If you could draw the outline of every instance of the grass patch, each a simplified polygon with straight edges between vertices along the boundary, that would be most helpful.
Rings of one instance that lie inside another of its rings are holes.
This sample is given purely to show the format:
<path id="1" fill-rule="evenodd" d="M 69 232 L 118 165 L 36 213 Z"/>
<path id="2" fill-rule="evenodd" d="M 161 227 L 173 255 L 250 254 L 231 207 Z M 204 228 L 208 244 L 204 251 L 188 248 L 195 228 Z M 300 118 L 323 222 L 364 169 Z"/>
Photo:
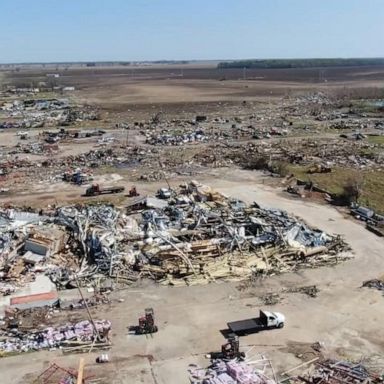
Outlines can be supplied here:
<path id="1" fill-rule="evenodd" d="M 384 145 L 384 135 L 376 136 L 371 135 L 373 136 L 368 136 L 367 139 L 369 143 L 374 144 Z"/>
<path id="2" fill-rule="evenodd" d="M 307 172 L 309 167 L 290 165 L 288 167 L 290 173 L 292 173 L 301 180 L 310 181 L 333 194 L 341 194 L 343 191 L 343 186 L 350 180 L 358 180 L 361 185 L 361 195 L 358 202 L 375 210 L 379 213 L 384 214 L 384 171 L 380 170 L 372 170 L 362 171 L 349 168 L 334 168 L 331 173 L 317 174 L 308 174 Z"/>
<path id="3" fill-rule="evenodd" d="M 382 106 L 378 104 L 375 103 L 375 99 L 369 99 L 365 100 L 359 100 L 355 101 L 352 103 L 353 107 L 352 108 L 356 111 L 362 113 L 376 113 L 374 114 L 381 112 L 382 108 Z"/>

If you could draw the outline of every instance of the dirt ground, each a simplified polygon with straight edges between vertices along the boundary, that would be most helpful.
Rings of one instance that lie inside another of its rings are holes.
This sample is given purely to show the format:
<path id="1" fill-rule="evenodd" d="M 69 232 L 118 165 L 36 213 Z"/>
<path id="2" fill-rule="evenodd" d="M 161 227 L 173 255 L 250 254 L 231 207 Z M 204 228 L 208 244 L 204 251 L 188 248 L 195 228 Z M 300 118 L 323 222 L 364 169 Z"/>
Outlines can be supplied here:
<path id="1" fill-rule="evenodd" d="M 163 110 L 168 113 L 202 113 L 220 107 L 220 103 L 240 103 L 245 100 L 264 101 L 274 97 L 289 97 L 305 92 L 318 91 L 351 95 L 362 90 L 375 89 L 377 94 L 384 83 L 384 68 L 380 66 L 369 67 L 315 68 L 302 69 L 298 68 L 286 69 L 249 69 L 244 73 L 243 69 L 217 69 L 214 63 L 193 63 L 185 65 L 164 65 L 121 67 L 123 66 L 94 68 L 58 67 L 56 71 L 61 76 L 54 81 L 60 86 L 76 86 L 76 91 L 67 95 L 82 102 L 98 105 L 108 111 L 117 111 L 127 116 L 138 115 L 142 117 L 153 111 Z M 5 83 L 24 85 L 46 81 L 45 73 L 51 73 L 53 69 L 29 68 L 18 72 L 6 70 L 3 73 Z"/>
<path id="2" fill-rule="evenodd" d="M 345 87 L 356 89 L 367 87 L 382 86 L 384 81 L 365 81 L 336 82 L 329 85 L 305 84 L 294 82 L 266 82 L 261 80 L 251 81 L 228 81 L 222 82 L 215 80 L 149 80 L 145 82 L 127 81 L 107 87 L 99 86 L 91 91 L 92 95 L 90 98 L 88 88 L 77 92 L 76 96 L 82 101 L 87 101 L 95 104 L 102 105 L 106 108 L 121 105 L 172 103 L 210 102 L 227 101 L 238 102 L 269 97 L 284 96 L 316 90 L 322 90 L 329 92 Z"/>
<path id="3" fill-rule="evenodd" d="M 260 176 L 252 172 L 241 171 L 231 178 L 228 172 L 224 178 L 210 176 L 210 184 L 225 194 L 240 198 L 248 202 L 256 201 L 262 205 L 283 209 L 330 233 L 341 233 L 353 249 L 356 258 L 332 268 L 306 270 L 296 274 L 287 274 L 266 279 L 245 290 L 238 290 L 239 283 L 213 284 L 202 286 L 175 288 L 142 284 L 137 287 L 114 293 L 114 297 L 125 301 L 106 308 L 100 308 L 94 312 L 97 317 L 111 319 L 113 326 L 112 337 L 113 347 L 110 353 L 111 363 L 100 368 L 93 364 L 96 354 L 84 355 L 88 364 L 87 371 L 91 374 L 109 378 L 108 383 L 188 384 L 186 369 L 190 363 L 208 364 L 204 354 L 219 349 L 224 340 L 220 332 L 229 321 L 255 316 L 261 303 L 257 296 L 273 291 L 278 292 L 285 288 L 316 284 L 320 291 L 318 298 L 309 298 L 301 294 L 285 294 L 282 302 L 270 308 L 284 313 L 287 319 L 285 328 L 256 334 L 241 338 L 242 347 L 256 345 L 255 351 L 266 353 L 272 360 L 276 371 L 281 372 L 300 363 L 299 359 L 289 352 L 291 343 L 303 343 L 324 342 L 326 353 L 342 355 L 346 358 L 357 358 L 383 353 L 383 342 L 377 337 L 381 331 L 381 319 L 384 315 L 383 296 L 376 291 L 360 288 L 362 282 L 383 273 L 382 260 L 383 240 L 368 232 L 359 224 L 351 221 L 332 207 L 288 198 L 271 187 L 262 184 Z M 78 356 L 62 356 L 60 351 L 17 356 L 0 360 L 4 383 L 26 383 L 30 373 L 37 373 L 50 362 L 55 362 L 62 366 L 76 367 Z M 138 317 L 145 307 L 154 307 L 160 331 L 151 338 L 127 335 L 127 326 L 136 323 Z M 154 184 L 147 189 L 154 189 L 158 186 Z"/>

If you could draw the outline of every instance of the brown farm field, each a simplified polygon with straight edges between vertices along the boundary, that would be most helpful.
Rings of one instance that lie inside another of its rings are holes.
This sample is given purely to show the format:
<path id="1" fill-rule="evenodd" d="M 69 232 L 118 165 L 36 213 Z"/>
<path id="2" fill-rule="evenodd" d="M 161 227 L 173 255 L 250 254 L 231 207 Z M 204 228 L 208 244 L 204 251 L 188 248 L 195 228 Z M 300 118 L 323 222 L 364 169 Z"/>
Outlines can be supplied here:
<path id="1" fill-rule="evenodd" d="M 384 83 L 384 66 L 363 67 L 292 69 L 247 69 L 244 73 L 243 69 L 218 69 L 213 65 L 188 65 L 130 67 L 104 67 L 78 68 L 69 66 L 65 69 L 59 66 L 57 70 L 40 68 L 25 69 L 21 71 L 4 71 L 4 82 L 22 85 L 47 81 L 46 74 L 54 72 L 60 74 L 59 78 L 52 80 L 58 85 L 75 86 L 77 90 L 75 96 L 85 102 L 98 104 L 107 109 L 124 110 L 125 105 L 135 105 L 142 109 L 142 105 L 151 104 L 156 105 L 202 103 L 268 99 L 272 97 L 285 97 L 301 93 L 321 90 L 323 92 L 342 95 L 379 94 L 379 89 Z"/>

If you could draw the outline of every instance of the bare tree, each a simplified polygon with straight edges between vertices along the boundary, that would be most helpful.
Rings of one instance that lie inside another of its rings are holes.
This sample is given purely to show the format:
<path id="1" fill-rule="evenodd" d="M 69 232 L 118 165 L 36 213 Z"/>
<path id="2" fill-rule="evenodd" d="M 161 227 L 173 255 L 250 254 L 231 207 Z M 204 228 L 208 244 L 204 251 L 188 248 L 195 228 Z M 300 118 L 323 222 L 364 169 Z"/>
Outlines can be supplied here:
<path id="1" fill-rule="evenodd" d="M 362 179 L 358 177 L 352 177 L 347 180 L 343 186 L 343 192 L 342 194 L 345 201 L 350 204 L 351 203 L 356 203 L 361 195 L 362 185 Z"/>

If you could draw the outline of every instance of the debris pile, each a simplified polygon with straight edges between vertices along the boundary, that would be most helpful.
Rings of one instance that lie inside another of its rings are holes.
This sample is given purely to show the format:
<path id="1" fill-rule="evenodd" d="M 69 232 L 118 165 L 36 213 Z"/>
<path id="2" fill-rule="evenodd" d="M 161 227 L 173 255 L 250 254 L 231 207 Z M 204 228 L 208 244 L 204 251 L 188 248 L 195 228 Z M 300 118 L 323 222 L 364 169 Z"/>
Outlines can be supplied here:
<path id="1" fill-rule="evenodd" d="M 362 287 L 366 287 L 379 290 L 379 291 L 383 291 L 383 295 L 384 293 L 384 279 L 373 279 L 371 280 L 370 280 L 363 282 Z"/>
<path id="2" fill-rule="evenodd" d="M 6 101 L 0 106 L 0 110 L 6 113 L 7 117 L 18 119 L 17 123 L 2 123 L 6 127 L 11 126 L 21 128 L 37 128 L 45 126 L 58 126 L 67 125 L 86 120 L 97 120 L 100 118 L 99 113 L 94 107 L 88 106 L 81 106 L 71 105 L 67 99 L 54 99 L 30 99 Z"/>
<path id="3" fill-rule="evenodd" d="M 71 232 L 70 247 L 72 252 L 72 256 L 78 256 L 74 261 L 76 269 L 64 267 L 59 264 L 55 267 L 50 269 L 49 273 L 52 280 L 60 287 L 64 287 L 75 278 L 75 272 L 77 278 L 85 279 L 97 273 L 101 273 L 112 277 L 116 277 L 118 273 L 122 274 L 122 278 L 128 279 L 130 276 L 134 281 L 138 276 L 131 270 L 132 256 L 125 249 L 124 244 L 130 237 L 130 225 L 133 221 L 129 221 L 125 215 L 110 206 L 103 205 L 101 206 L 86 206 L 81 208 L 71 207 L 62 207 L 57 210 L 56 224 L 67 227 Z"/>
<path id="4" fill-rule="evenodd" d="M 315 384 L 322 382 L 328 384 L 338 384 L 342 383 L 349 384 L 380 382 L 380 378 L 370 373 L 363 364 L 344 361 L 339 361 L 331 359 L 328 360 L 316 362 L 314 371 L 309 374 L 289 379 L 296 383 Z"/>
<path id="5" fill-rule="evenodd" d="M 177 285 L 209 283 L 218 280 L 242 280 L 258 275 L 268 275 L 338 263 L 351 257 L 343 240 L 338 236 L 331 236 L 319 230 L 310 228 L 306 224 L 282 211 L 260 207 L 255 203 L 250 206 L 241 201 L 228 198 L 206 186 L 196 182 L 180 185 L 180 190 L 171 190 L 171 198 L 166 200 L 150 197 L 134 199 L 125 213 L 109 205 L 91 205 L 62 207 L 52 210 L 47 216 L 13 211 L 2 212 L 0 253 L 2 257 L 2 282 L 19 284 L 38 270 L 44 270 L 59 288 L 76 285 L 75 278 L 80 279 L 83 285 L 91 284 L 91 280 L 102 275 L 130 282 L 146 276 L 163 284 Z M 33 266 L 29 266 L 31 257 L 26 256 L 27 251 L 32 252 Z"/>
<path id="6" fill-rule="evenodd" d="M 188 371 L 191 384 L 276 384 L 275 380 L 266 375 L 266 370 L 271 367 L 270 361 L 263 356 L 260 356 L 259 360 L 253 361 L 249 360 L 243 361 L 235 359 L 231 360 L 215 359 L 208 368 L 201 368 L 195 365 L 190 365 Z"/>
<path id="7" fill-rule="evenodd" d="M 209 139 L 202 130 L 195 130 L 197 131 L 187 132 L 178 135 L 178 134 L 174 135 L 170 134 L 163 134 L 159 135 L 153 134 L 146 138 L 146 144 L 157 145 L 183 145 L 189 143 L 201 142 Z"/>
<path id="8" fill-rule="evenodd" d="M 283 291 L 285 292 L 288 293 L 301 293 L 313 298 L 317 297 L 319 290 L 316 285 L 311 285 L 313 286 L 306 286 L 290 288 Z"/>
<path id="9" fill-rule="evenodd" d="M 253 161 L 258 159 L 267 157 L 271 161 L 280 161 L 297 165 L 310 166 L 314 163 L 323 163 L 328 167 L 333 167 L 337 166 L 342 167 L 357 167 L 361 169 L 379 167 L 383 164 L 383 157 L 375 151 L 376 144 L 370 144 L 365 141 L 347 141 L 339 139 L 320 139 L 314 140 L 310 139 L 292 140 L 288 142 L 262 142 L 259 144 L 251 143 L 245 143 L 233 144 L 220 147 L 217 146 L 206 148 L 206 152 L 218 159 L 231 159 L 235 164 L 250 169 Z M 258 169 L 266 168 L 264 165 Z M 201 152 L 198 156 L 202 156 Z"/>
<path id="10" fill-rule="evenodd" d="M 169 200 L 164 208 L 152 209 L 143 212 L 137 223 L 142 232 L 143 244 L 132 248 L 132 253 L 135 257 L 135 266 L 142 275 L 146 275 L 166 284 L 188 284 L 205 283 L 221 279 L 244 279 L 256 274 L 272 274 L 296 270 L 303 267 L 316 267 L 322 265 L 336 263 L 351 256 L 341 252 L 347 248 L 339 236 L 328 236 L 323 232 L 311 229 L 303 223 L 281 211 L 261 208 L 255 204 L 248 206 L 241 201 L 229 199 L 207 187 L 193 182 L 184 186 L 174 198 Z"/>
<path id="11" fill-rule="evenodd" d="M 256 358 L 250 358 L 245 354 L 245 359 L 213 359 L 211 365 L 207 368 L 202 368 L 192 363 L 188 368 L 190 384 L 273 384 L 278 382 L 271 360 L 262 355 Z M 375 370 L 370 368 L 361 362 L 353 362 L 330 359 L 325 359 L 320 355 L 313 359 L 306 361 L 298 366 L 281 373 L 282 378 L 280 382 L 284 382 L 308 384 L 317 384 L 321 383 L 332 384 L 338 384 L 342 383 L 349 384 L 377 383 L 382 382 L 381 372 L 377 372 L 377 365 Z M 305 374 L 294 376 L 287 375 L 291 372 L 308 365 L 312 365 Z M 314 352 L 318 350 L 321 346 L 318 342 L 313 345 Z"/>
<path id="12" fill-rule="evenodd" d="M 17 353 L 33 351 L 44 349 L 61 347 L 67 343 L 75 341 L 82 342 L 92 342 L 95 337 L 95 332 L 105 339 L 106 339 L 111 328 L 111 323 L 107 320 L 97 320 L 92 322 L 85 320 L 78 323 L 65 325 L 57 328 L 49 327 L 41 331 L 30 332 L 31 330 L 24 332 L 17 330 L 18 329 L 1 331 L 2 335 L 0 343 L 0 351 L 4 353 Z"/>

